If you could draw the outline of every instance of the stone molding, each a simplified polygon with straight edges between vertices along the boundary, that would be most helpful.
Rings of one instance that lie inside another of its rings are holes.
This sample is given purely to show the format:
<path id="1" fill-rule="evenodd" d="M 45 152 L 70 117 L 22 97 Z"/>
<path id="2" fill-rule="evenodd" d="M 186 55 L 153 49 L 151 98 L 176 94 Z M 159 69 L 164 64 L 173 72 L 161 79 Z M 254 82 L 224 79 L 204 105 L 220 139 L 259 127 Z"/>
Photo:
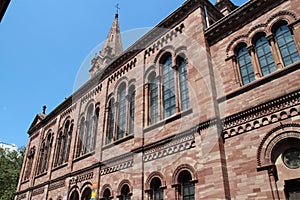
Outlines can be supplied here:
<path id="1" fill-rule="evenodd" d="M 80 182 L 92 179 L 94 176 L 94 172 L 92 171 L 84 173 L 83 173 L 76 176 L 74 176 L 71 178 L 70 179 L 70 184 L 77 184 L 75 183 Z"/>
<path id="2" fill-rule="evenodd" d="M 148 162 L 151 161 L 164 157 L 183 151 L 193 148 L 195 143 L 195 137 L 194 133 L 188 133 L 190 134 L 185 134 L 179 135 L 175 137 L 169 142 L 152 148 L 145 151 L 144 154 L 144 159 L 143 157 L 144 162 Z"/>
<path id="3" fill-rule="evenodd" d="M 108 83 L 111 83 L 117 80 L 130 70 L 135 67 L 137 62 L 137 58 L 135 58 L 133 59 L 125 65 L 119 69 L 114 72 L 108 79 Z"/>
<path id="4" fill-rule="evenodd" d="M 41 187 L 41 188 L 36 189 L 32 191 L 32 196 L 36 196 L 44 193 L 45 187 Z"/>
<path id="5" fill-rule="evenodd" d="M 65 180 L 61 180 L 61 181 L 53 183 L 52 182 L 49 186 L 48 192 L 49 191 L 55 190 L 59 188 L 65 187 Z"/>
<path id="6" fill-rule="evenodd" d="M 16 200 L 18 200 L 25 199 L 27 195 L 25 194 L 27 193 L 25 193 L 18 195 L 18 196 Z"/>
<path id="7" fill-rule="evenodd" d="M 81 104 L 83 104 L 90 100 L 92 98 L 97 94 L 101 92 L 102 88 L 102 83 L 100 83 L 100 84 L 85 95 L 81 98 Z"/>
<path id="8" fill-rule="evenodd" d="M 282 96 L 253 107 L 238 113 L 225 118 L 222 120 L 224 125 L 223 134 L 225 138 L 233 137 L 233 136 L 265 126 L 294 116 L 299 115 L 300 109 L 300 90 Z"/>
<path id="9" fill-rule="evenodd" d="M 103 166 L 101 168 L 100 173 L 101 177 L 102 175 L 106 175 L 112 173 L 125 169 L 132 167 L 134 162 L 133 161 L 133 154 L 126 154 L 124 155 L 123 155 L 114 159 L 113 159 L 103 162 Z"/>

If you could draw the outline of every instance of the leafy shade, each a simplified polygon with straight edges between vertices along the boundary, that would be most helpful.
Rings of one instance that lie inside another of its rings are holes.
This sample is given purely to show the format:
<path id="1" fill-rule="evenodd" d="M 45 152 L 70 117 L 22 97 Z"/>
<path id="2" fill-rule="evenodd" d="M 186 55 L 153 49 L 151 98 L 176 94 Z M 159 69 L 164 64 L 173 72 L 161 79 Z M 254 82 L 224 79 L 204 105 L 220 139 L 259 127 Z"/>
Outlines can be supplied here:
<path id="1" fill-rule="evenodd" d="M 0 200 L 10 200 L 14 199 L 14 197 L 19 176 L 22 165 L 25 150 L 24 146 L 23 148 L 20 148 L 16 151 L 10 151 L 0 148 Z"/>

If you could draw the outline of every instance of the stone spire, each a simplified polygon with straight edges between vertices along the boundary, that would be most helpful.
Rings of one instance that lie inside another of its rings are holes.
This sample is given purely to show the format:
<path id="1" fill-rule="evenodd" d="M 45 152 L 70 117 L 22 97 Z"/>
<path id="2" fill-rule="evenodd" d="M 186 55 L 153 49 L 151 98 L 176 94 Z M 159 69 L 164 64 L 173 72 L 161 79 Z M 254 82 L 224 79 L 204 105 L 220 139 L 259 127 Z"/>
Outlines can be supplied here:
<path id="1" fill-rule="evenodd" d="M 92 64 L 90 71 L 90 77 L 92 77 L 97 73 L 103 70 L 107 64 L 108 64 L 116 57 L 121 54 L 123 50 L 122 45 L 120 30 L 118 19 L 118 11 L 115 15 L 115 18 L 102 49 L 97 56 L 97 54 L 96 54 L 92 61 L 91 66 Z"/>

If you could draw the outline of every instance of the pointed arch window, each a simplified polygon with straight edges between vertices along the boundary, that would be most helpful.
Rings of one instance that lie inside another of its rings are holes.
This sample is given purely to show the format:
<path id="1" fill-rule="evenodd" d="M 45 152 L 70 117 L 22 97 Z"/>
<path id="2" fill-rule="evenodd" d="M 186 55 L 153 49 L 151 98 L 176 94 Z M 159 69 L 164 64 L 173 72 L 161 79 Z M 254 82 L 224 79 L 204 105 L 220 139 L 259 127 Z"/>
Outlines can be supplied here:
<path id="1" fill-rule="evenodd" d="M 169 54 L 163 59 L 161 63 L 162 67 L 162 81 L 163 91 L 162 89 L 163 95 L 163 114 L 164 118 L 166 118 L 174 114 L 175 113 L 176 105 L 175 92 L 174 73 L 172 66 L 172 56 Z"/>
<path id="2" fill-rule="evenodd" d="M 126 127 L 126 109 L 127 105 L 126 96 L 126 87 L 127 86 L 123 85 L 119 88 L 118 95 L 118 103 L 119 101 L 118 108 L 118 124 L 117 135 L 117 139 L 123 138 L 124 136 L 125 131 Z"/>
<path id="3" fill-rule="evenodd" d="M 134 124 L 135 114 L 134 116 L 135 108 L 135 88 L 133 87 L 131 87 L 129 91 L 129 134 L 133 134 L 134 132 Z"/>
<path id="4" fill-rule="evenodd" d="M 70 147 L 71 138 L 73 129 L 73 124 L 68 120 L 65 124 L 64 130 L 64 134 L 62 142 L 63 142 L 62 151 L 61 153 L 60 164 L 64 163 L 68 161 L 68 158 Z"/>
<path id="5" fill-rule="evenodd" d="M 178 177 L 179 189 L 179 197 L 181 197 L 181 199 L 188 200 L 195 200 L 195 193 L 194 184 L 192 182 L 192 177 L 190 173 L 186 170 L 185 170 L 181 172 Z"/>
<path id="6" fill-rule="evenodd" d="M 255 43 L 256 51 L 259 63 L 263 77 L 271 73 L 276 71 L 276 68 L 274 60 L 269 43 L 266 37 L 264 36 L 260 36 L 256 41 Z"/>
<path id="7" fill-rule="evenodd" d="M 114 131 L 115 119 L 114 114 L 115 116 L 115 108 L 114 106 L 115 104 L 113 99 L 112 98 L 109 102 L 107 110 L 108 110 L 108 122 L 107 131 L 108 129 L 107 134 L 107 139 L 106 143 L 108 144 L 112 142 L 113 138 Z"/>
<path id="8" fill-rule="evenodd" d="M 24 180 L 28 180 L 30 177 L 32 169 L 33 162 L 35 153 L 35 147 L 31 147 L 33 148 L 30 148 L 27 154 L 27 162 L 26 169 L 25 173 Z"/>
<path id="9" fill-rule="evenodd" d="M 281 55 L 283 61 L 285 66 L 287 66 L 300 60 L 299 54 L 296 46 L 294 41 L 290 30 L 287 26 L 288 25 L 281 25 L 275 32 L 276 39 Z"/>
<path id="10" fill-rule="evenodd" d="M 79 200 L 79 193 L 77 191 L 73 191 L 70 197 L 70 200 Z"/>
<path id="11" fill-rule="evenodd" d="M 248 49 L 246 48 L 246 44 L 242 43 L 240 46 L 237 50 L 237 60 L 241 76 L 242 82 L 244 85 L 249 83 L 255 80 L 255 76 L 254 74 L 253 67 Z"/>
<path id="12" fill-rule="evenodd" d="M 87 189 L 86 187 L 82 193 L 81 200 L 90 200 L 91 198 L 92 191 L 91 188 L 87 187 Z"/>
<path id="13" fill-rule="evenodd" d="M 190 106 L 189 94 L 188 85 L 188 80 L 186 66 L 186 59 L 180 57 L 177 59 L 177 63 L 179 75 L 180 95 L 181 101 L 181 110 L 184 110 L 189 108 Z"/>
<path id="14" fill-rule="evenodd" d="M 55 159 L 54 166 L 55 168 L 58 164 L 59 166 L 60 157 L 61 153 L 62 141 L 63 137 L 63 133 L 61 130 L 58 135 L 57 141 L 56 154 Z"/>
<path id="15" fill-rule="evenodd" d="M 95 151 L 97 138 L 98 128 L 98 124 L 100 109 L 98 108 L 100 107 L 96 108 L 94 119 L 94 128 L 93 135 L 93 139 L 92 150 L 91 148 L 92 152 L 94 149 Z"/>

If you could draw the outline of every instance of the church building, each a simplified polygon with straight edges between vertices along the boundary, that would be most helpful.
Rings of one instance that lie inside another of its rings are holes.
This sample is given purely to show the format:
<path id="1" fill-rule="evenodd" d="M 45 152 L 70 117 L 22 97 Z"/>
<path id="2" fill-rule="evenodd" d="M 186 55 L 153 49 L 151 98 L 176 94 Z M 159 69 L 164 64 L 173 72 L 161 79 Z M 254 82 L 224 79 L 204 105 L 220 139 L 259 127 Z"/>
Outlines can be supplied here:
<path id="1" fill-rule="evenodd" d="M 101 51 L 91 60 L 90 79 L 70 96 L 48 114 L 44 108 L 42 113 L 37 114 L 28 131 L 29 139 L 15 199 L 44 200 L 164 200 L 237 199 L 300 199 L 300 4 L 300 0 L 251 0 L 240 6 L 236 6 L 229 0 L 217 0 L 214 5 L 208 0 L 186 0 L 182 5 L 127 49 L 123 50 L 117 13 Z"/>

